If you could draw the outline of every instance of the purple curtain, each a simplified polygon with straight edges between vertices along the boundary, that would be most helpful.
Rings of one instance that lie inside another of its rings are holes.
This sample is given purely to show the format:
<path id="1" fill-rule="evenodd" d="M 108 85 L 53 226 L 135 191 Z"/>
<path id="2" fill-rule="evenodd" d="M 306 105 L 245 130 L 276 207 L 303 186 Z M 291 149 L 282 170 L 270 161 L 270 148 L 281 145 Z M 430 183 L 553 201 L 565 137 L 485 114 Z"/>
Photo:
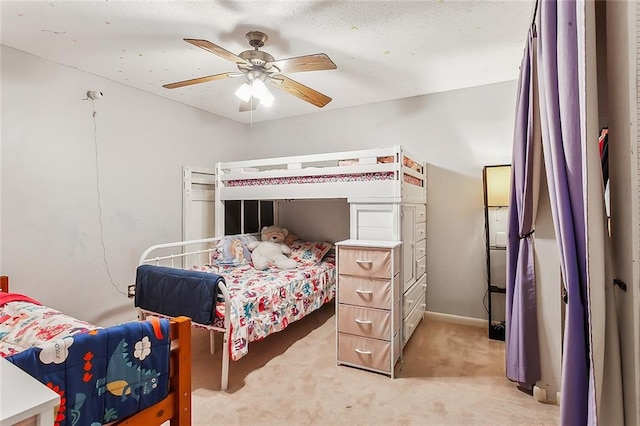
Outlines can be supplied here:
<path id="1" fill-rule="evenodd" d="M 584 2 L 543 0 L 540 4 L 537 26 L 538 36 L 538 65 L 543 148 L 555 231 L 559 246 L 561 269 L 567 295 L 562 374 L 561 425 L 583 425 L 595 421 L 595 401 L 590 390 L 590 359 L 587 291 L 585 209 L 583 181 L 583 171 L 584 155 L 580 108 L 582 103 L 579 87 L 579 42 L 577 12 L 578 7 L 584 8 Z"/>
<path id="2" fill-rule="evenodd" d="M 533 189 L 534 185 L 534 132 L 533 128 L 534 88 L 534 32 L 530 29 L 521 65 L 518 91 L 512 165 L 511 191 L 508 215 L 506 310 L 505 338 L 506 348 L 506 376 L 517 383 L 530 390 L 541 377 L 538 341 L 537 309 L 534 262 L 533 231 L 535 210 Z"/>

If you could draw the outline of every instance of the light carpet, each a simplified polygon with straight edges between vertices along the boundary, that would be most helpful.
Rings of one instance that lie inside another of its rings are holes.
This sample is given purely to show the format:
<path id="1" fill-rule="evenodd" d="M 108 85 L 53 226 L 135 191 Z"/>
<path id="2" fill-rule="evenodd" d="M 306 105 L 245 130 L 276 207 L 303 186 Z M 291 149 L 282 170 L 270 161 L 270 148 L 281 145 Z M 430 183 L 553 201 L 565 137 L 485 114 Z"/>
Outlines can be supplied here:
<path id="1" fill-rule="evenodd" d="M 217 335 L 217 352 L 209 355 L 208 332 L 193 330 L 193 425 L 263 424 L 268 425 L 308 424 L 331 425 L 352 424 L 383 425 L 555 425 L 559 424 L 559 407 L 543 404 L 518 390 L 504 375 L 504 343 L 488 340 L 485 329 L 427 320 L 422 321 L 404 351 L 404 359 L 396 365 L 396 379 L 350 367 L 336 365 L 335 348 L 335 323 L 334 306 L 329 304 L 279 333 L 249 345 L 249 354 L 230 365 L 230 384 L 227 392 L 220 392 L 221 336 Z"/>

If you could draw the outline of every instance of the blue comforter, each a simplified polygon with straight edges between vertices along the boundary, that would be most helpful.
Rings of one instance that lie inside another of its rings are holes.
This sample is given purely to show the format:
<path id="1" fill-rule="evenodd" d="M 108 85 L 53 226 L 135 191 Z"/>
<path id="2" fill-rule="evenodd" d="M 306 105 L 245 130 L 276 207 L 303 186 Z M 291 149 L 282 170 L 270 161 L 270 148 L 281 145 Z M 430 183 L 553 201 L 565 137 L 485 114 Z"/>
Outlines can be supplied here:
<path id="1" fill-rule="evenodd" d="M 169 320 L 134 322 L 74 335 L 63 339 L 50 341 L 5 358 L 58 393 L 62 397 L 55 424 L 67 426 L 83 425 L 94 426 L 122 419 L 158 402 L 167 396 L 169 384 L 169 363 L 170 349 Z"/>

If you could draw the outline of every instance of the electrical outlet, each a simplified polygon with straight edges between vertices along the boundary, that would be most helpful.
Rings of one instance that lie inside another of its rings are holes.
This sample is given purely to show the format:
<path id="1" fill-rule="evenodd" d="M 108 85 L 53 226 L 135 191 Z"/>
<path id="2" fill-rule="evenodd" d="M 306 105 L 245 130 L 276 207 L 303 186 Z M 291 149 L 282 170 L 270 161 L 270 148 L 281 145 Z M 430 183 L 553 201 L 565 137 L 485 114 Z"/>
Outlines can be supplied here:
<path id="1" fill-rule="evenodd" d="M 129 298 L 134 298 L 135 296 L 135 284 L 132 284 L 127 287 L 127 294 Z"/>

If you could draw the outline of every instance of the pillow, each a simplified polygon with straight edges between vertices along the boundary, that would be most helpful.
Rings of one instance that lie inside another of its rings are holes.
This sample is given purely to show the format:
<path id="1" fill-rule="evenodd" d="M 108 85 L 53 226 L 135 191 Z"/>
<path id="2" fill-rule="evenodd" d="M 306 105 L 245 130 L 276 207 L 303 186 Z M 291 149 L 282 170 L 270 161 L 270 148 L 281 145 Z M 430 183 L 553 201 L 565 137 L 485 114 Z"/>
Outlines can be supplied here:
<path id="1" fill-rule="evenodd" d="M 325 255 L 333 246 L 333 244 L 329 242 L 302 242 L 298 241 L 293 243 L 291 247 L 292 252 L 289 257 L 299 263 L 308 265 L 320 262 Z"/>
<path id="2" fill-rule="evenodd" d="M 223 237 L 216 246 L 216 251 L 212 253 L 211 264 L 236 266 L 248 264 L 251 260 L 251 254 L 247 247 L 247 244 L 252 241 L 257 241 L 256 237 L 252 235 L 234 235 Z"/>

